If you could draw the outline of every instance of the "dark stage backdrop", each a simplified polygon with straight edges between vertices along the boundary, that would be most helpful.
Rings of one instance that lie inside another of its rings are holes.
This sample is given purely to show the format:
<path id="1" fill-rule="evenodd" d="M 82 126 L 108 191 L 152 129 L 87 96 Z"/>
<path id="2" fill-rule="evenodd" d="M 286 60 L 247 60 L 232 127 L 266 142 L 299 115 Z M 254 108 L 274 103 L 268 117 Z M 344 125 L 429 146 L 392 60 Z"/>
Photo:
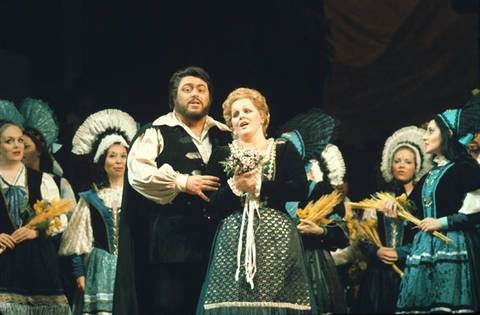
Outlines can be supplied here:
<path id="1" fill-rule="evenodd" d="M 349 166 L 347 171 L 353 179 L 352 195 L 358 198 L 382 188 L 383 180 L 379 171 L 381 154 L 385 140 L 395 131 L 402 127 L 410 125 L 420 126 L 436 114 L 450 108 L 454 108 L 465 102 L 472 96 L 471 91 L 479 85 L 479 48 L 478 1 L 472 1 L 427 0 L 405 1 L 383 1 L 367 0 L 359 1 L 338 0 L 325 2 L 324 11 L 331 33 L 330 40 L 334 49 L 331 65 L 333 70 L 332 79 L 325 81 L 324 110 L 341 118 L 340 137 L 342 144 L 346 144 L 345 151 Z"/>
<path id="2" fill-rule="evenodd" d="M 76 127 L 92 112 L 111 107 L 125 110 L 143 125 L 167 111 L 167 84 L 172 73 L 179 68 L 191 65 L 203 66 L 213 78 L 215 89 L 212 117 L 222 120 L 221 103 L 232 89 L 243 86 L 257 89 L 265 95 L 271 110 L 272 120 L 268 135 L 275 136 L 275 129 L 294 115 L 313 107 L 321 107 L 341 120 L 338 144 L 344 153 L 350 178 L 352 199 L 362 198 L 376 189 L 378 180 L 375 171 L 384 141 L 393 131 L 405 125 L 423 123 L 433 114 L 466 101 L 478 83 L 478 3 L 474 1 L 421 0 L 413 1 L 355 1 L 261 0 L 200 2 L 196 1 L 48 0 L 0 1 L 0 99 L 9 99 L 18 104 L 25 97 L 39 98 L 49 102 L 56 112 L 61 123 L 61 142 L 64 146 L 57 155 L 75 189 L 80 191 L 88 188 L 90 181 L 88 158 L 78 158 L 69 153 L 71 139 Z"/>

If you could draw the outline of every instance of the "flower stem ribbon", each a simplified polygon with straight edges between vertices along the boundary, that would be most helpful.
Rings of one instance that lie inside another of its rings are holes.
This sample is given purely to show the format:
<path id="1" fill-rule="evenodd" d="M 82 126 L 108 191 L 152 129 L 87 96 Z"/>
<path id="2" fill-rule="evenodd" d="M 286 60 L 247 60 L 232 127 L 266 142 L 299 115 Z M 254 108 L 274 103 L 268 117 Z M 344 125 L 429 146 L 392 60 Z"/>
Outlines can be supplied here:
<path id="1" fill-rule="evenodd" d="M 254 284 L 253 280 L 256 272 L 256 252 L 255 239 L 254 222 L 255 212 L 260 219 L 260 215 L 257 198 L 256 198 L 249 193 L 247 193 L 244 208 L 240 233 L 237 255 L 237 268 L 235 278 L 238 282 L 241 268 L 241 258 L 243 239 L 243 235 L 246 223 L 245 257 L 244 260 L 244 264 L 246 275 L 246 280 L 250 285 L 253 290 Z"/>

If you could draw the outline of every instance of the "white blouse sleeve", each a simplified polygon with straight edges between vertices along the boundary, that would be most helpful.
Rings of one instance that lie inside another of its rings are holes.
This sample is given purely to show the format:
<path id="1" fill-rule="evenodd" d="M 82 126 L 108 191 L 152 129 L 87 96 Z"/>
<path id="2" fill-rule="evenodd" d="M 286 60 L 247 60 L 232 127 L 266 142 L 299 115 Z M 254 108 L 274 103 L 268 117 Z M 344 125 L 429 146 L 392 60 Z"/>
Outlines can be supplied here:
<path id="1" fill-rule="evenodd" d="M 55 199 L 59 199 L 60 195 L 59 190 L 53 178 L 50 174 L 44 172 L 42 178 L 41 189 L 42 199 L 49 201 Z M 58 234 L 63 232 L 66 228 L 68 224 L 68 220 L 66 214 L 62 214 L 58 216 L 62 224 L 62 226 L 58 229 L 53 229 L 51 236 L 54 236 Z"/>
<path id="2" fill-rule="evenodd" d="M 60 198 L 59 190 L 53 178 L 50 174 L 44 172 L 42 178 L 41 188 L 41 192 L 43 199 L 47 200 L 51 200 L 55 198 Z"/>
<path id="3" fill-rule="evenodd" d="M 82 197 L 80 199 L 71 217 L 68 227 L 62 236 L 61 243 L 59 250 L 59 256 L 67 256 L 75 254 L 82 255 L 90 252 L 93 248 L 94 238 L 91 223 L 90 211 L 88 205 Z"/>
<path id="4" fill-rule="evenodd" d="M 156 163 L 156 158 L 162 153 L 164 141 L 160 131 L 153 128 L 148 128 L 145 133 L 136 139 L 131 148 L 127 158 L 128 170 L 128 177 L 130 185 L 143 196 L 157 203 L 166 204 L 170 202 L 181 192 L 185 192 L 186 188 L 187 174 L 181 174 L 174 170 L 171 165 L 165 163 L 159 167 Z"/>
<path id="5" fill-rule="evenodd" d="M 60 197 L 63 199 L 69 200 L 73 200 L 74 202 L 73 208 L 74 207 L 75 207 L 77 203 L 73 189 L 70 184 L 66 179 L 62 177 L 60 181 L 60 185 L 59 190 L 60 188 Z"/>
<path id="6" fill-rule="evenodd" d="M 462 206 L 459 211 L 459 213 L 466 214 L 466 215 L 474 213 L 480 212 L 480 189 L 467 193 Z"/>

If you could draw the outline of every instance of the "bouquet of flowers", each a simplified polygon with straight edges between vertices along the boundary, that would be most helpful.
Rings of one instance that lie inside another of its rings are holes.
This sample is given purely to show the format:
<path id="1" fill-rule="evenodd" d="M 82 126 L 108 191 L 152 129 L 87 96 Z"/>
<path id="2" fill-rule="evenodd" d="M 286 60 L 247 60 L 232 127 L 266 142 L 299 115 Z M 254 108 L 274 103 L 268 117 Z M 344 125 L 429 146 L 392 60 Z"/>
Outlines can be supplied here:
<path id="1" fill-rule="evenodd" d="M 358 214 L 353 212 L 351 207 L 345 207 L 345 219 L 347 222 L 347 226 L 349 230 L 350 234 L 350 237 L 353 242 L 358 241 L 363 241 L 366 236 L 362 231 L 364 230 L 359 227 L 360 222 Z"/>
<path id="2" fill-rule="evenodd" d="M 368 266 L 366 261 L 362 260 L 358 257 L 351 265 L 348 271 L 348 276 L 351 281 L 352 281 L 351 285 L 353 289 L 353 293 L 355 298 L 357 297 L 359 291 L 361 280 L 367 267 Z"/>
<path id="3" fill-rule="evenodd" d="M 382 211 L 383 207 L 385 201 L 393 201 L 397 206 L 397 210 L 398 216 L 407 220 L 413 223 L 418 227 L 420 220 L 411 214 L 410 212 L 416 209 L 415 205 L 412 201 L 408 200 L 405 194 L 403 194 L 396 198 L 389 194 L 384 192 L 380 192 L 371 196 L 371 199 L 364 199 L 363 201 L 356 203 L 351 202 L 349 205 L 354 208 L 359 208 L 367 210 Z M 456 246 L 451 239 L 440 233 L 434 230 L 433 235 L 443 240 Z"/>
<path id="4" fill-rule="evenodd" d="M 62 223 L 58 217 L 60 215 L 69 212 L 73 210 L 74 200 L 54 199 L 50 202 L 43 200 L 38 200 L 34 206 L 33 209 L 28 205 L 23 209 L 27 219 L 27 223 L 24 227 L 32 229 L 37 229 L 43 231 L 46 237 L 50 236 L 55 228 L 59 231 Z M 7 248 L 3 246 L 0 250 L 0 254 Z"/>
<path id="5" fill-rule="evenodd" d="M 46 236 L 51 235 L 54 229 L 60 230 L 62 224 L 58 216 L 65 213 L 72 211 L 74 202 L 71 200 L 68 201 L 64 199 L 54 199 L 50 202 L 43 200 L 38 200 L 33 209 L 29 206 L 26 207 L 25 210 L 27 214 L 27 224 L 23 227 L 29 228 L 33 228 L 41 230 L 45 232 Z"/>
<path id="6" fill-rule="evenodd" d="M 263 158 L 256 150 L 250 149 L 232 149 L 229 157 L 224 161 L 220 161 L 219 163 L 224 166 L 224 170 L 227 174 L 228 177 L 234 174 L 235 170 L 239 165 L 240 169 L 240 172 L 245 173 L 252 170 L 261 165 Z"/>
<path id="7" fill-rule="evenodd" d="M 314 203 L 313 199 L 306 205 L 304 209 L 298 209 L 297 214 L 298 218 L 305 219 L 310 221 L 322 227 L 325 226 L 333 220 L 326 219 L 328 215 L 332 212 L 335 206 L 341 202 L 341 195 L 336 189 L 330 194 L 323 196 Z M 302 225 L 299 220 L 298 219 L 297 225 Z"/>

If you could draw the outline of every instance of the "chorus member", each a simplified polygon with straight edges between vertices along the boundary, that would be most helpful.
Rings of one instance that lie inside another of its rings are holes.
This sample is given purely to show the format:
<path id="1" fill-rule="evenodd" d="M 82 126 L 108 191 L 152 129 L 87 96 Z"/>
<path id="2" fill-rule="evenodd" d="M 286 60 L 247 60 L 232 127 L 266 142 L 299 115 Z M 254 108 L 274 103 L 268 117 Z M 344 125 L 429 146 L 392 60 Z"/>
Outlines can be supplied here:
<path id="1" fill-rule="evenodd" d="M 59 124 L 53 111 L 47 103 L 37 99 L 27 98 L 21 103 L 19 110 L 25 120 L 23 125 L 24 141 L 25 148 L 23 162 L 26 166 L 41 171 L 46 172 L 52 175 L 59 188 L 61 199 L 74 200 L 76 205 L 75 193 L 67 179 L 59 175 L 54 165 L 58 165 L 53 157 L 54 145 L 58 139 L 59 129 Z"/>
<path id="2" fill-rule="evenodd" d="M 475 160 L 480 163 L 480 129 L 479 131 L 478 129 L 473 138 L 468 145 L 468 148 L 472 156 Z"/>
<path id="3" fill-rule="evenodd" d="M 50 236 L 46 238 L 45 231 L 23 227 L 26 223 L 25 208 L 28 204 L 32 209 L 37 200 L 51 200 L 59 197 L 59 191 L 53 179 L 50 175 L 28 168 L 22 163 L 24 149 L 22 128 L 11 120 L 4 119 L 0 121 L 0 185 L 3 199 L 0 203 L 0 246 L 3 251 L 0 255 L 0 313 L 5 315 L 22 314 L 71 314 L 70 307 L 63 291 L 58 261 L 55 247 Z M 62 229 L 67 225 L 66 215 L 62 215 Z M 0 109 L 7 104 L 5 101 L 0 101 Z"/>
<path id="4" fill-rule="evenodd" d="M 344 314 L 348 312 L 346 299 L 331 251 L 345 248 L 350 245 L 350 235 L 345 217 L 345 210 L 344 203 L 340 202 L 326 219 L 332 220 L 325 226 L 319 226 L 308 220 L 301 219 L 302 225 L 298 227 L 302 237 L 309 266 L 309 274 L 318 304 L 319 313 L 325 313 Z M 346 169 L 342 155 L 338 147 L 329 143 L 317 160 L 317 162 L 309 175 L 310 183 L 316 183 L 309 195 L 308 199 L 300 205 L 303 209 L 311 201 L 315 202 L 325 195 L 330 194 L 335 190 L 339 191 L 344 188 Z"/>
<path id="5" fill-rule="evenodd" d="M 346 170 L 345 164 L 341 153 L 338 147 L 328 142 L 335 140 L 339 124 L 339 120 L 319 109 L 315 108 L 305 113 L 299 114 L 279 128 L 281 134 L 280 139 L 292 142 L 302 158 L 306 174 L 309 180 L 309 195 L 307 199 L 300 202 L 298 206 L 304 210 L 309 202 L 315 202 L 325 195 L 330 194 L 336 189 L 343 187 Z M 344 248 L 349 245 L 350 241 L 347 223 L 343 218 L 345 214 L 343 202 L 336 206 L 330 215 L 326 219 L 332 220 L 325 226 L 321 226 L 309 220 L 300 219 L 302 224 L 298 225 L 298 229 L 302 237 L 306 258 L 308 275 L 312 283 L 313 292 L 318 308 L 318 313 L 347 313 L 347 305 L 345 296 L 335 264 L 330 252 L 340 248 Z M 291 203 L 287 203 L 287 210 L 291 209 Z"/>
<path id="6" fill-rule="evenodd" d="M 107 109 L 90 115 L 78 129 L 72 141 L 72 152 L 76 154 L 89 154 L 93 155 L 94 182 L 90 190 L 80 193 L 80 200 L 70 220 L 70 227 L 63 233 L 59 254 L 63 256 L 71 256 L 73 273 L 76 280 L 78 293 L 73 306 L 73 314 L 112 314 L 113 295 L 117 263 L 119 223 L 121 218 L 121 204 L 128 147 L 130 142 L 137 130 L 135 120 L 127 113 L 114 109 Z"/>
<path id="7" fill-rule="evenodd" d="M 401 282 L 396 312 L 401 313 L 424 312 L 475 312 L 479 310 L 479 275 L 478 271 L 479 247 L 479 236 L 475 226 L 479 224 L 480 206 L 480 166 L 470 155 L 466 147 L 478 128 L 480 95 L 476 94 L 462 109 L 449 110 L 435 116 L 429 123 L 424 138 L 426 152 L 433 155 L 434 166 L 416 185 L 410 196 L 419 209 L 417 214 L 420 220 L 419 229 L 413 242 L 411 251 L 407 259 L 404 275 Z M 399 222 L 396 210 L 391 203 L 387 203 L 384 208 L 385 214 L 394 220 Z M 431 234 L 435 231 L 440 232 L 452 240 L 454 245 Z"/>
<path id="8" fill-rule="evenodd" d="M 56 141 L 58 140 L 59 126 L 53 111 L 47 103 L 40 100 L 27 98 L 21 103 L 19 111 L 22 115 L 24 119 L 23 128 L 23 140 L 25 148 L 22 162 L 27 166 L 38 171 L 46 172 L 52 176 L 59 189 L 61 199 L 70 200 L 74 201 L 74 208 L 76 204 L 76 199 L 75 194 L 68 180 L 59 174 L 55 174 L 60 167 L 56 168 L 54 166 L 58 164 L 53 157 L 54 146 Z M 75 280 L 72 275 L 71 264 L 69 259 L 64 257 L 59 257 L 60 269 L 61 269 L 64 292 L 71 306 L 73 302 L 73 297 L 75 290 Z M 54 241 L 57 249 L 59 248 L 60 238 L 60 234 Z M 66 217 L 70 218 L 71 212 L 68 212 Z"/>
<path id="9" fill-rule="evenodd" d="M 392 268 L 394 264 L 402 273 L 404 269 L 406 258 L 410 251 L 415 231 L 409 226 L 405 227 L 396 224 L 380 212 L 371 212 L 376 216 L 377 224 L 376 229 L 382 244 L 381 246 L 371 243 L 365 243 L 360 247 L 365 256 L 370 259 L 365 273 L 362 278 L 356 302 L 352 312 L 362 314 L 391 314 L 395 312 L 402 274 Z M 426 153 L 422 138 L 426 130 L 413 126 L 408 126 L 398 130 L 386 140 L 382 155 L 381 169 L 385 182 L 389 184 L 388 190 L 393 196 L 398 197 L 403 194 L 410 195 L 414 186 L 418 181 L 429 169 L 431 165 L 428 161 L 430 155 Z"/>

